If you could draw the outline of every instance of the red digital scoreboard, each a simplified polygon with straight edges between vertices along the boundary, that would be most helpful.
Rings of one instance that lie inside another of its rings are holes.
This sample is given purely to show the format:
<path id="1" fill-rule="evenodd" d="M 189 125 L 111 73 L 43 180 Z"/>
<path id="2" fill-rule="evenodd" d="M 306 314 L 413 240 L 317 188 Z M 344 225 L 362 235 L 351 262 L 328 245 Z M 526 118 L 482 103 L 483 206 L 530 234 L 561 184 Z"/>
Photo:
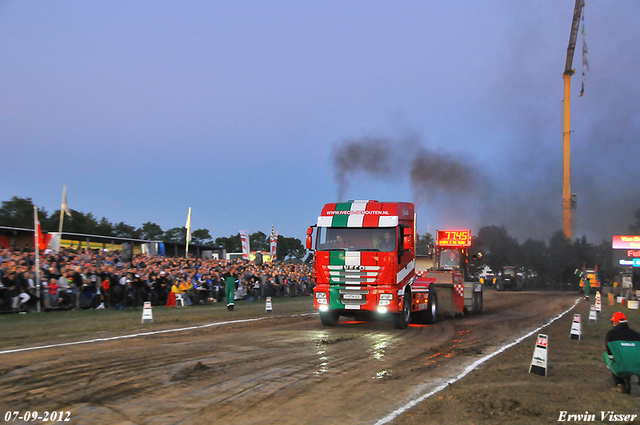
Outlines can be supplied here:
<path id="1" fill-rule="evenodd" d="M 443 247 L 469 247 L 471 244 L 471 237 L 470 230 L 437 230 L 436 235 L 436 242 L 438 246 Z"/>

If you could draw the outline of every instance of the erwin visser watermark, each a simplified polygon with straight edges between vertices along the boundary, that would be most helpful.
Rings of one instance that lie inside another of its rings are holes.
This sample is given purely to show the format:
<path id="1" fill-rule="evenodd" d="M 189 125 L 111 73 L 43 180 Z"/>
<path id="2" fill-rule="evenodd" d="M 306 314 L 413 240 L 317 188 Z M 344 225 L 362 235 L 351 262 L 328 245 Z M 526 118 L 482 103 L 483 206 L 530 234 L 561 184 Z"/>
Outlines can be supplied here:
<path id="1" fill-rule="evenodd" d="M 598 421 L 603 422 L 630 422 L 635 420 L 638 416 L 638 414 L 622 414 L 611 411 L 600 411 L 599 414 L 586 411 L 583 413 L 576 414 L 565 411 L 560 411 L 559 413 L 558 422 L 594 422 Z"/>

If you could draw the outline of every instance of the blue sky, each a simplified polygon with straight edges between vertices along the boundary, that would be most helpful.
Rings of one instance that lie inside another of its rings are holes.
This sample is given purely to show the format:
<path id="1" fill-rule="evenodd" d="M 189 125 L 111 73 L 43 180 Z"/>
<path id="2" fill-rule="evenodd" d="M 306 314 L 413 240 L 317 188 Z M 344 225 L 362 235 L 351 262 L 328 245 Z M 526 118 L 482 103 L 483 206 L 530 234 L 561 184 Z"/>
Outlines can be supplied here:
<path id="1" fill-rule="evenodd" d="M 561 122 L 562 80 L 574 1 L 469 1 L 447 2 L 401 1 L 235 1 L 206 2 L 128 1 L 0 1 L 0 136 L 1 202 L 15 196 L 28 197 L 50 213 L 59 208 L 62 188 L 66 183 L 70 208 L 138 227 L 148 220 L 166 229 L 185 225 L 188 208 L 192 206 L 192 228 L 208 228 L 214 237 L 234 235 L 241 229 L 269 232 L 272 222 L 281 234 L 303 239 L 307 226 L 314 223 L 324 203 L 336 201 L 341 190 L 345 199 L 416 201 L 420 232 L 451 226 L 471 228 L 474 233 L 483 225 L 503 225 L 522 242 L 528 237 L 546 239 L 561 226 L 562 167 Z M 579 196 L 575 235 L 597 242 L 625 232 L 640 204 L 640 92 L 640 1 L 622 0 L 614 2 L 587 2 L 585 14 L 590 67 L 585 96 L 579 98 L 582 38 L 577 42 L 572 83 L 572 191 Z M 469 191 L 449 191 L 430 185 L 417 193 L 407 171 L 417 151 L 463 164 L 470 173 Z M 383 140 L 393 158 L 391 171 L 381 174 L 359 169 L 347 170 L 344 188 L 336 180 L 335 156 L 348 145 L 372 139 Z"/>

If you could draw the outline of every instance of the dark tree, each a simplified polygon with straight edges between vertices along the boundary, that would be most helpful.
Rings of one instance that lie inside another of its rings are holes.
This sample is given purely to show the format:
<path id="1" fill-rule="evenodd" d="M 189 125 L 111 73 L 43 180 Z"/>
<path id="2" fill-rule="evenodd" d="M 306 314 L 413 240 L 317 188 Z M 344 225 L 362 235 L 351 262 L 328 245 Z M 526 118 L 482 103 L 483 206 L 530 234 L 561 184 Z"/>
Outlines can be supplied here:
<path id="1" fill-rule="evenodd" d="M 425 255 L 432 259 L 433 254 L 433 249 L 434 239 L 432 235 L 428 232 L 420 236 L 418 233 L 416 244 L 416 248 L 415 251 L 417 255 Z"/>
<path id="2" fill-rule="evenodd" d="M 293 259 L 301 261 L 307 254 L 306 248 L 305 248 L 300 239 L 292 237 L 285 237 L 279 234 L 278 238 L 276 250 L 277 261 L 284 261 Z"/>
<path id="3" fill-rule="evenodd" d="M 157 240 L 161 239 L 164 233 L 159 225 L 149 222 L 145 222 L 147 223 L 143 223 L 141 230 L 141 235 L 142 239 L 151 240 Z"/>
<path id="4" fill-rule="evenodd" d="M 270 250 L 270 243 L 269 238 L 264 232 L 258 231 L 250 234 L 250 246 L 251 250 L 269 252 Z"/>
<path id="5" fill-rule="evenodd" d="M 113 224 L 103 217 L 97 225 L 96 228 L 96 234 L 106 236 L 114 236 L 114 228 Z"/>
<path id="6" fill-rule="evenodd" d="M 90 212 L 86 214 L 72 209 L 71 212 L 71 217 L 64 216 L 63 231 L 68 232 L 88 234 L 95 234 L 98 226 L 98 222 Z M 60 218 L 58 210 L 58 220 Z"/>
<path id="7" fill-rule="evenodd" d="M 475 244 L 475 248 L 482 256 L 482 262 L 490 267 L 493 272 L 497 273 L 505 266 L 521 266 L 520 246 L 516 239 L 509 235 L 505 227 L 491 226 L 487 226 L 480 229 L 476 238 Z"/>
<path id="8" fill-rule="evenodd" d="M 576 263 L 571 242 L 566 236 L 562 230 L 558 230 L 553 235 L 550 240 L 548 251 L 549 277 L 554 282 L 561 285 L 560 289 L 576 289 L 577 280 L 575 277 L 575 268 L 582 268 Z"/>
<path id="9" fill-rule="evenodd" d="M 136 239 L 140 239 L 142 231 L 132 226 L 126 224 L 121 222 L 114 225 L 114 236 L 119 237 Z"/>
<path id="10" fill-rule="evenodd" d="M 192 232 L 192 238 L 191 242 L 195 244 L 204 244 L 209 243 L 213 240 L 210 234 L 208 229 L 199 229 Z"/>
<path id="11" fill-rule="evenodd" d="M 539 284 L 543 284 L 547 282 L 548 278 L 549 268 L 547 256 L 547 249 L 546 244 L 542 241 L 527 239 L 521 247 L 522 259 L 522 264 L 524 271 L 524 276 L 526 279 L 530 279 Z"/>
<path id="12" fill-rule="evenodd" d="M 31 198 L 20 198 L 15 196 L 9 201 L 3 201 L 0 210 L 0 225 L 10 227 L 30 229 L 34 229 L 34 212 L 33 207 L 34 205 Z M 38 209 L 38 216 L 42 226 L 46 229 L 45 225 L 47 221 L 47 214 L 43 207 Z"/>
<path id="13" fill-rule="evenodd" d="M 167 241 L 180 242 L 186 242 L 186 227 L 176 227 L 168 230 L 164 233 L 163 240 Z"/>
<path id="14" fill-rule="evenodd" d="M 241 252 L 241 240 L 239 232 L 237 235 L 228 237 L 220 237 L 216 238 L 215 243 L 224 247 L 227 253 Z"/>

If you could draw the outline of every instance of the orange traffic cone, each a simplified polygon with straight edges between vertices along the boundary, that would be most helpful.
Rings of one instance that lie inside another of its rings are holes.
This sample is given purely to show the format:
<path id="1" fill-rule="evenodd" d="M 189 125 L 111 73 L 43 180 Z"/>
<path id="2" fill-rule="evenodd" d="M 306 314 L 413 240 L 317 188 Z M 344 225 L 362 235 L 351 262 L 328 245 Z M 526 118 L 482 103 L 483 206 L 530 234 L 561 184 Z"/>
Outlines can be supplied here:
<path id="1" fill-rule="evenodd" d="M 169 307 L 174 307 L 176 306 L 176 302 L 175 295 L 173 292 L 170 292 L 166 306 Z"/>

